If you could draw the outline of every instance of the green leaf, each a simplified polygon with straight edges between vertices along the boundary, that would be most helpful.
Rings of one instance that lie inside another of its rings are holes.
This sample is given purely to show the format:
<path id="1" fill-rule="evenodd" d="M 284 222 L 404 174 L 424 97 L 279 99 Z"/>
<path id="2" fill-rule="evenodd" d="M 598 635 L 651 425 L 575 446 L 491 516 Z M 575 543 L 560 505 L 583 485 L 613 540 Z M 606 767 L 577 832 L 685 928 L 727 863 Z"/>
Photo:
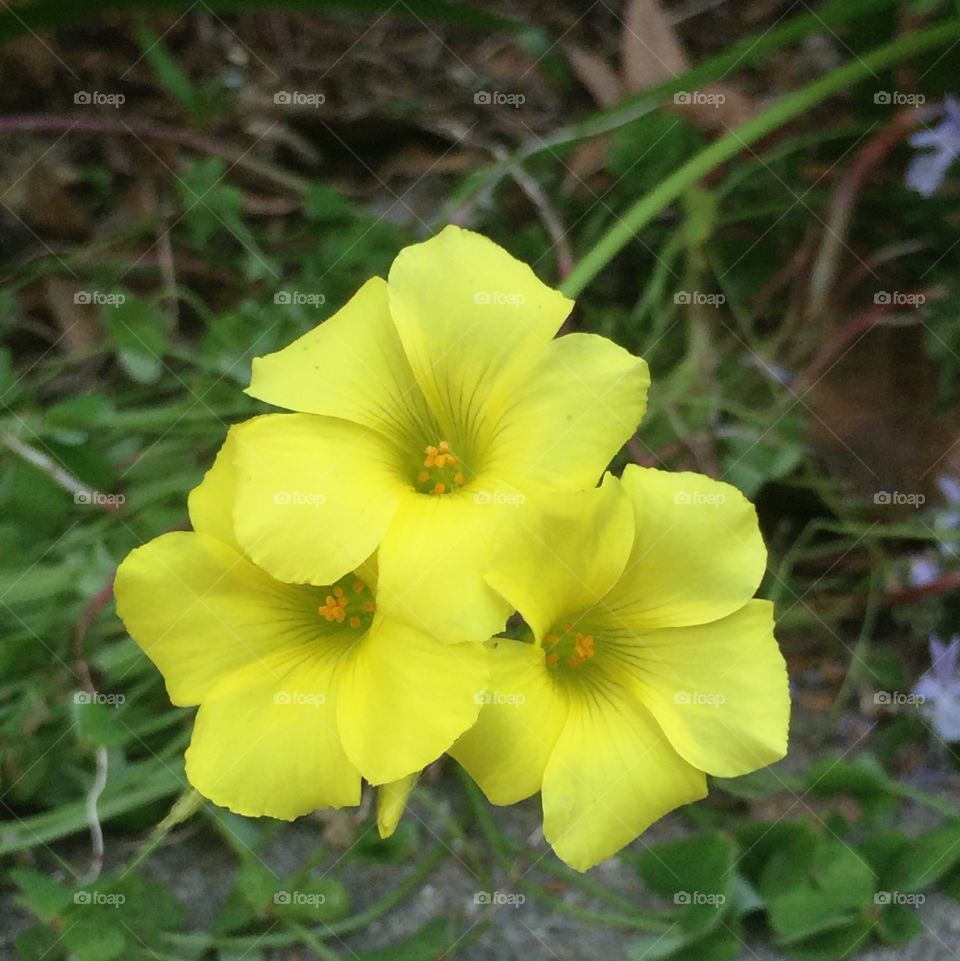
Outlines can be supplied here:
<path id="1" fill-rule="evenodd" d="M 328 922 L 343 916 L 349 907 L 349 894 L 341 882 L 332 878 L 322 878 L 299 883 L 295 889 L 287 890 L 275 890 L 272 898 L 273 912 L 276 917 L 309 922 Z"/>
<path id="2" fill-rule="evenodd" d="M 876 931 L 877 936 L 885 943 L 895 946 L 901 946 L 909 942 L 920 932 L 922 925 L 917 908 L 906 904 L 891 904 L 883 907 L 877 920 Z"/>
<path id="3" fill-rule="evenodd" d="M 59 934 L 52 928 L 42 924 L 38 924 L 28 928 L 19 934 L 14 942 L 14 946 L 18 956 L 23 961 L 60 961 L 64 953 L 64 946 Z"/>
<path id="4" fill-rule="evenodd" d="M 119 363 L 131 379 L 139 383 L 153 383 L 159 379 L 164 369 L 163 358 L 167 348 L 166 318 L 158 307 L 134 297 L 127 297 L 123 303 L 111 308 L 105 308 L 104 323 L 111 334 Z"/>
<path id="5" fill-rule="evenodd" d="M 760 882 L 760 892 L 767 901 L 769 921 L 780 943 L 787 944 L 830 930 L 843 928 L 855 921 L 860 913 L 872 907 L 875 884 L 874 871 L 860 854 L 842 841 L 830 835 L 820 834 L 813 845 L 799 837 L 794 838 L 788 846 L 773 853 L 763 870 Z"/>
<path id="6" fill-rule="evenodd" d="M 960 822 L 954 821 L 934 830 L 910 839 L 909 843 L 891 860 L 889 867 L 889 883 L 892 890 L 904 892 L 921 891 L 934 884 L 960 862 Z"/>
<path id="7" fill-rule="evenodd" d="M 858 952 L 867 940 L 874 926 L 873 922 L 864 917 L 859 917 L 849 923 L 835 930 L 826 931 L 790 946 L 790 954 L 802 961 L 842 961 Z"/>
<path id="8" fill-rule="evenodd" d="M 434 961 L 446 957 L 452 946 L 458 939 L 459 935 L 452 929 L 451 920 L 447 918 L 435 918 L 410 937 L 399 943 L 385 948 L 363 951 L 353 955 L 355 961 Z"/>
<path id="9" fill-rule="evenodd" d="M 64 913 L 72 903 L 72 892 L 44 874 L 26 868 L 15 868 L 9 872 L 9 876 L 18 886 L 23 894 L 19 901 L 42 921 L 48 922 Z"/>
<path id="10" fill-rule="evenodd" d="M 110 961 L 122 955 L 126 946 L 126 939 L 119 925 L 119 919 L 108 920 L 100 916 L 104 912 L 97 912 L 98 917 L 82 918 L 66 926 L 63 935 L 63 941 L 81 961 Z"/>
<path id="11" fill-rule="evenodd" d="M 715 832 L 686 839 L 659 844 L 645 851 L 640 857 L 638 866 L 642 877 L 653 890 L 680 906 L 679 921 L 686 930 L 699 933 L 718 926 L 729 899 L 735 856 L 735 845 L 727 835 Z"/>

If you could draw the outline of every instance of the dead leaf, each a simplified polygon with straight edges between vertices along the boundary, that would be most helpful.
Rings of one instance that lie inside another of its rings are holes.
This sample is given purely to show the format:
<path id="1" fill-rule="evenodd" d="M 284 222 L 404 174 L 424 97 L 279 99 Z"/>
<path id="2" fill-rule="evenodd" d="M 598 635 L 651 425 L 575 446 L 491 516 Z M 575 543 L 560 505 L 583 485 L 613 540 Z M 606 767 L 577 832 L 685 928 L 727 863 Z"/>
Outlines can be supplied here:
<path id="1" fill-rule="evenodd" d="M 568 46 L 565 51 L 574 73 L 591 95 L 598 106 L 605 107 L 613 106 L 621 100 L 624 92 L 621 82 L 616 73 L 602 57 L 577 46 Z"/>

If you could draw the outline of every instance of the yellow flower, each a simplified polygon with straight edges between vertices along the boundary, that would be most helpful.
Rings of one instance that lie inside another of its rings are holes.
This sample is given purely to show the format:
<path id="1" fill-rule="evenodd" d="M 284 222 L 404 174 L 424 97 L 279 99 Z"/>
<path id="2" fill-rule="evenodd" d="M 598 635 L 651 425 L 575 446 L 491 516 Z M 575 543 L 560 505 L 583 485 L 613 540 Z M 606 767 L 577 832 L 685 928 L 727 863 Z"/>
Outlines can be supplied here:
<path id="1" fill-rule="evenodd" d="M 404 249 L 393 262 L 388 281 L 373 277 L 337 314 L 283 350 L 254 361 L 250 395 L 297 413 L 272 414 L 246 423 L 236 431 L 238 482 L 234 515 L 238 542 L 253 561 L 284 582 L 326 584 L 338 580 L 378 548 L 382 606 L 449 641 L 484 640 L 501 629 L 511 609 L 479 575 L 497 529 L 505 523 L 517 525 L 529 495 L 593 487 L 610 459 L 633 432 L 643 413 L 648 382 L 647 364 L 601 336 L 577 333 L 553 339 L 573 303 L 540 282 L 530 269 L 483 236 L 449 226 L 433 239 Z"/>
<path id="2" fill-rule="evenodd" d="M 377 571 L 369 560 L 328 586 L 291 585 L 276 580 L 249 560 L 235 541 L 231 511 L 235 490 L 235 439 L 232 431 L 210 471 L 190 496 L 189 509 L 194 532 L 167 533 L 131 553 L 121 564 L 114 584 L 118 612 L 132 635 L 163 674 L 173 703 L 200 706 L 186 760 L 187 778 L 202 795 L 240 814 L 290 819 L 318 808 L 358 804 L 361 776 L 375 785 L 401 781 L 435 759 L 474 722 L 487 678 L 487 654 L 482 644 L 448 644 L 377 609 Z"/>
<path id="3" fill-rule="evenodd" d="M 522 613 L 534 634 L 534 644 L 507 639 L 492 641 L 491 692 L 476 724 L 451 750 L 494 804 L 509 804 L 542 790 L 545 836 L 561 859 L 583 871 L 616 852 L 668 811 L 706 795 L 705 773 L 733 777 L 772 763 L 785 754 L 790 703 L 785 666 L 774 638 L 772 604 L 751 599 L 764 573 L 766 555 L 753 508 L 736 489 L 697 474 L 664 472 L 630 466 L 620 482 L 608 475 L 597 491 L 549 496 L 527 513 L 525 530 L 505 544 L 488 573 L 489 582 Z"/>

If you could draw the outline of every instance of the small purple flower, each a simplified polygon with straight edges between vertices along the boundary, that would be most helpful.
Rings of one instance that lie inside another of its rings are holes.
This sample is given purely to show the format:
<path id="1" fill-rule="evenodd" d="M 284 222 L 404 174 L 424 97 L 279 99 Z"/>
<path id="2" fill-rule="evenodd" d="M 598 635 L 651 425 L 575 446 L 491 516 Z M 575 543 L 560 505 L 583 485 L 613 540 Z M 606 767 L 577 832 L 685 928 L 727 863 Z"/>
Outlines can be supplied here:
<path id="1" fill-rule="evenodd" d="M 935 582 L 941 575 L 941 568 L 939 562 L 927 555 L 914 555 L 910 560 L 908 572 L 908 582 L 911 587 L 925 587 Z"/>
<path id="2" fill-rule="evenodd" d="M 948 645 L 935 636 L 930 637 L 931 669 L 923 674 L 911 692 L 922 699 L 923 710 L 936 732 L 944 741 L 951 742 L 960 741 L 960 673 L 957 669 L 960 656 L 960 636 L 953 637 Z"/>
<path id="3" fill-rule="evenodd" d="M 904 184 L 927 198 L 933 195 L 943 182 L 949 168 L 960 155 L 960 102 L 952 95 L 946 95 L 942 107 L 943 120 L 935 127 L 918 132 L 909 137 L 909 143 L 916 148 L 928 148 L 915 155 L 908 165 Z"/>

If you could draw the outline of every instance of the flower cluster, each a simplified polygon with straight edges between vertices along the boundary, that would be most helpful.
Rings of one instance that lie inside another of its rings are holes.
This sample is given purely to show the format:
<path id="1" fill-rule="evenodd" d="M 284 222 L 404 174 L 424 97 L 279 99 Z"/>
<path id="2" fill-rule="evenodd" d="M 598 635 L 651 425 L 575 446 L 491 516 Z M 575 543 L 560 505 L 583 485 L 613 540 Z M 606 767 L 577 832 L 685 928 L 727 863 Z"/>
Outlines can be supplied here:
<path id="1" fill-rule="evenodd" d="M 188 499 L 192 531 L 167 533 L 132 552 L 119 568 L 115 588 L 118 611 L 129 631 L 162 673 L 173 703 L 199 706 L 186 763 L 187 778 L 204 796 L 241 814 L 291 819 L 319 808 L 358 804 L 362 779 L 380 787 L 379 826 L 385 836 L 396 826 L 418 771 L 448 751 L 460 762 L 494 804 L 510 804 L 542 791 L 545 835 L 559 856 L 581 871 L 614 853 L 664 813 L 706 794 L 705 775 L 736 776 L 772 762 L 785 754 L 789 704 L 784 664 L 774 638 L 771 604 L 752 599 L 765 569 L 765 552 L 753 508 L 735 489 L 701 475 L 628 467 L 620 479 L 602 472 L 642 419 L 649 380 L 646 363 L 601 336 L 577 333 L 554 337 L 573 305 L 489 239 L 450 226 L 434 238 L 401 251 L 385 280 L 373 278 L 334 316 L 286 348 L 255 361 L 249 394 L 288 412 L 263 415 L 232 427 L 212 467 Z M 514 611 L 527 623 L 520 640 L 503 634 Z"/>

